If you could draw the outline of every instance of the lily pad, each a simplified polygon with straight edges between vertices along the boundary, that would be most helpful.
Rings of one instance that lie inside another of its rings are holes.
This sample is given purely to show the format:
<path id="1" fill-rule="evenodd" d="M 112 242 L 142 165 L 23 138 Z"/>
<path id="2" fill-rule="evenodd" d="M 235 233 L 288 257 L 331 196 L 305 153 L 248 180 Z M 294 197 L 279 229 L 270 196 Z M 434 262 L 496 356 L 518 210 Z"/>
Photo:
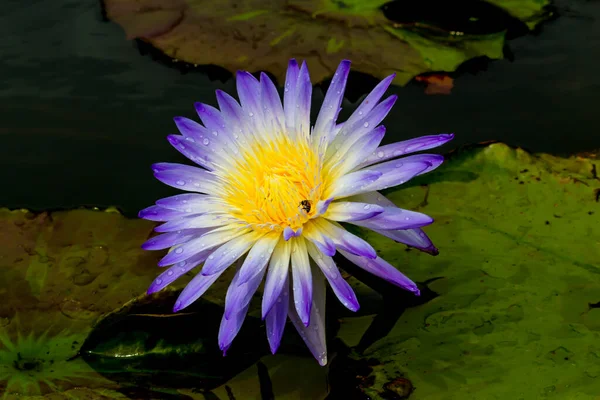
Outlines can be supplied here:
<path id="1" fill-rule="evenodd" d="M 596 173 L 597 160 L 575 157 L 564 159 L 542 154 L 535 155 L 497 143 L 453 154 L 442 168 L 386 195 L 396 204 L 432 215 L 437 221 L 426 230 L 440 251 L 438 258 L 406 248 L 375 233 L 363 231 L 363 236 L 388 260 L 418 282 L 430 281 L 426 286 L 438 295 L 424 304 L 405 310 L 390 331 L 362 352 L 357 351 L 349 358 L 369 360 L 370 370 L 361 379 L 362 392 L 374 399 L 384 398 L 407 379 L 414 390 L 410 399 L 509 399 L 566 398 L 593 399 L 599 392 L 600 322 L 600 204 L 596 195 L 600 192 L 600 180 Z M 363 332 L 370 321 L 364 319 L 343 323 L 339 336 L 348 343 L 357 343 L 356 332 Z"/>
<path id="2" fill-rule="evenodd" d="M 403 85 L 419 74 L 435 71 L 453 71 L 462 63 L 472 58 L 485 56 L 491 59 L 502 59 L 506 32 L 499 31 L 492 34 L 470 35 L 460 31 L 444 32 L 430 35 L 415 20 L 413 26 L 401 25 L 385 17 L 382 7 L 387 2 L 380 0 L 347 0 L 343 1 L 321 0 L 275 0 L 267 2 L 263 0 L 226 0 L 217 2 L 209 0 L 103 0 L 106 17 L 122 26 L 129 39 L 142 39 L 176 62 L 184 62 L 190 65 L 218 65 L 233 73 L 238 70 L 267 71 L 283 83 L 288 59 L 293 58 L 307 59 L 313 80 L 320 81 L 332 75 L 340 59 L 352 59 L 354 70 L 380 78 L 396 72 L 395 84 Z M 550 15 L 546 9 L 549 0 L 495 0 L 490 1 L 516 18 L 520 18 L 532 28 Z"/>

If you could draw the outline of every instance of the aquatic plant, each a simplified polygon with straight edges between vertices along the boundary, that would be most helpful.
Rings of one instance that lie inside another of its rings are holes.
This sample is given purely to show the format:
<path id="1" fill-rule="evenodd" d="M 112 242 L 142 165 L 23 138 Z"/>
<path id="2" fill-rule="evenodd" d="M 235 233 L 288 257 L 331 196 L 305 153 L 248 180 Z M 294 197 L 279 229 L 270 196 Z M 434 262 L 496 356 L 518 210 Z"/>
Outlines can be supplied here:
<path id="1" fill-rule="evenodd" d="M 309 125 L 312 87 L 306 63 L 299 66 L 293 58 L 289 63 L 282 102 L 272 81 L 263 72 L 259 80 L 247 72 L 238 72 L 236 79 L 240 103 L 221 90 L 216 93 L 219 109 L 197 102 L 196 110 L 204 126 L 186 118 L 176 117 L 175 122 L 181 134 L 167 137 L 174 147 L 201 167 L 170 163 L 153 164 L 155 178 L 168 185 L 190 192 L 162 199 L 139 213 L 140 218 L 165 222 L 154 229 L 161 234 L 148 240 L 143 246 L 147 250 L 171 249 L 157 265 L 170 267 L 156 278 L 147 293 L 158 291 L 203 262 L 202 269 L 183 290 L 175 303 L 175 313 L 193 303 L 234 263 L 237 270 L 228 289 L 219 334 L 219 347 L 226 353 L 245 319 L 251 298 L 266 275 L 262 301 L 262 313 L 271 350 L 276 353 L 288 316 L 318 362 L 325 366 L 327 359 L 324 326 L 325 279 L 343 305 L 354 312 L 360 307 L 352 289 L 342 277 L 332 257 L 337 252 L 365 270 L 417 295 L 417 285 L 378 255 L 370 244 L 346 230 L 340 223 L 347 223 L 370 229 L 397 241 L 433 254 L 438 252 L 421 228 L 434 222 L 428 215 L 399 208 L 378 192 L 435 169 L 444 161 L 442 155 L 418 154 L 396 160 L 400 156 L 438 146 L 452 139 L 452 134 L 428 136 L 382 146 L 385 128 L 381 123 L 395 102 L 396 95 L 379 102 L 395 75 L 382 80 L 344 123 L 336 124 L 350 67 L 350 61 L 342 61 L 334 75 L 314 125 Z"/>

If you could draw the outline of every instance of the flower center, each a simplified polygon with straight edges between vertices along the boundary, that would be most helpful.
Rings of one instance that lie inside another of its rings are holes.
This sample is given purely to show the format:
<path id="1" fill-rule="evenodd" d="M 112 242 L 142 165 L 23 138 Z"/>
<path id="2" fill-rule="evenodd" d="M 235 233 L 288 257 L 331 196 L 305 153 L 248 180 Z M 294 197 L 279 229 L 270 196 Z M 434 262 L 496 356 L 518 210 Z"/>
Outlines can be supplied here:
<path id="1" fill-rule="evenodd" d="M 288 226 L 295 230 L 299 228 L 316 213 L 316 205 L 320 199 L 322 190 L 321 162 L 305 138 L 294 139 L 279 134 L 278 137 L 268 141 L 256 142 L 240 154 L 235 166 L 224 178 L 227 183 L 224 199 L 231 208 L 229 212 L 234 217 L 249 224 L 254 230 L 281 231 Z"/>

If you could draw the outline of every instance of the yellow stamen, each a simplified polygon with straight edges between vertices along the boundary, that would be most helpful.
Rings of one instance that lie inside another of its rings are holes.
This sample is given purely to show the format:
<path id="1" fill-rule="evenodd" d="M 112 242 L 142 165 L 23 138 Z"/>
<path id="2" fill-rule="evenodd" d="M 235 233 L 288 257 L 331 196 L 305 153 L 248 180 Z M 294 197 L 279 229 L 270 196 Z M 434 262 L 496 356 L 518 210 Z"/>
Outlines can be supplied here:
<path id="1" fill-rule="evenodd" d="M 283 135 L 276 135 L 276 137 L 254 142 L 240 153 L 233 168 L 228 168 L 223 175 L 225 203 L 230 207 L 229 211 L 232 216 L 248 224 L 252 229 L 262 231 L 281 231 L 288 226 L 295 230 L 299 228 L 314 215 L 323 190 L 322 161 L 312 149 L 306 137 L 293 138 Z"/>

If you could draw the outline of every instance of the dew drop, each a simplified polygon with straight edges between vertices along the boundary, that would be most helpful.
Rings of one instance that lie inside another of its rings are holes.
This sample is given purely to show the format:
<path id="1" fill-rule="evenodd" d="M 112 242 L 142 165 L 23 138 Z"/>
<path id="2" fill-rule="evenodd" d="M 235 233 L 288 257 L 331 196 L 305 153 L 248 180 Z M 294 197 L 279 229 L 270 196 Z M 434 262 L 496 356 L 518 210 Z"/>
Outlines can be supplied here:
<path id="1" fill-rule="evenodd" d="M 404 164 L 401 162 L 397 163 L 395 165 L 396 168 L 400 168 L 403 167 Z"/>
<path id="2" fill-rule="evenodd" d="M 177 254 L 181 254 L 183 251 L 183 249 L 181 248 L 177 248 L 176 250 L 175 248 L 175 253 Z"/>
<path id="3" fill-rule="evenodd" d="M 216 131 L 212 131 L 212 133 L 214 136 L 218 136 L 218 132 L 215 130 Z"/>
<path id="4" fill-rule="evenodd" d="M 371 208 L 371 205 L 370 204 L 366 204 L 363 208 L 363 209 L 367 210 Z"/>
<path id="5" fill-rule="evenodd" d="M 186 137 L 185 139 L 190 142 L 195 143 L 195 139 L 191 137 Z"/>
<path id="6" fill-rule="evenodd" d="M 208 138 L 204 138 L 206 139 L 203 139 L 203 143 L 204 145 L 208 145 L 210 142 Z"/>
<path id="7" fill-rule="evenodd" d="M 155 280 L 155 282 L 158 286 L 159 285 L 162 283 L 162 279 L 158 278 Z"/>
<path id="8" fill-rule="evenodd" d="M 252 112 L 250 112 L 248 113 L 249 117 L 253 117 L 254 115 L 254 113 Z"/>
<path id="9" fill-rule="evenodd" d="M 192 209 L 190 208 L 186 208 L 185 211 L 187 213 L 191 213 L 192 211 Z"/>
<path id="10" fill-rule="evenodd" d="M 405 221 L 409 221 L 410 219 L 410 217 L 405 217 L 405 219 L 404 217 Z"/>
<path id="11" fill-rule="evenodd" d="M 367 122 L 366 122 L 362 125 L 366 128 L 370 127 L 369 126 L 369 123 Z"/>
<path id="12" fill-rule="evenodd" d="M 181 186 L 185 185 L 185 181 L 181 180 L 177 180 L 177 181 L 176 183 Z"/>
<path id="13" fill-rule="evenodd" d="M 167 273 L 168 276 L 172 276 L 173 275 L 173 271 L 172 270 L 168 270 Z"/>
<path id="14" fill-rule="evenodd" d="M 404 154 L 404 152 L 400 150 L 397 150 L 392 153 L 394 157 L 399 156 L 403 154 Z"/>
<path id="15" fill-rule="evenodd" d="M 194 186 L 198 188 L 200 187 L 200 184 L 196 182 L 195 184 L 194 182 Z"/>

